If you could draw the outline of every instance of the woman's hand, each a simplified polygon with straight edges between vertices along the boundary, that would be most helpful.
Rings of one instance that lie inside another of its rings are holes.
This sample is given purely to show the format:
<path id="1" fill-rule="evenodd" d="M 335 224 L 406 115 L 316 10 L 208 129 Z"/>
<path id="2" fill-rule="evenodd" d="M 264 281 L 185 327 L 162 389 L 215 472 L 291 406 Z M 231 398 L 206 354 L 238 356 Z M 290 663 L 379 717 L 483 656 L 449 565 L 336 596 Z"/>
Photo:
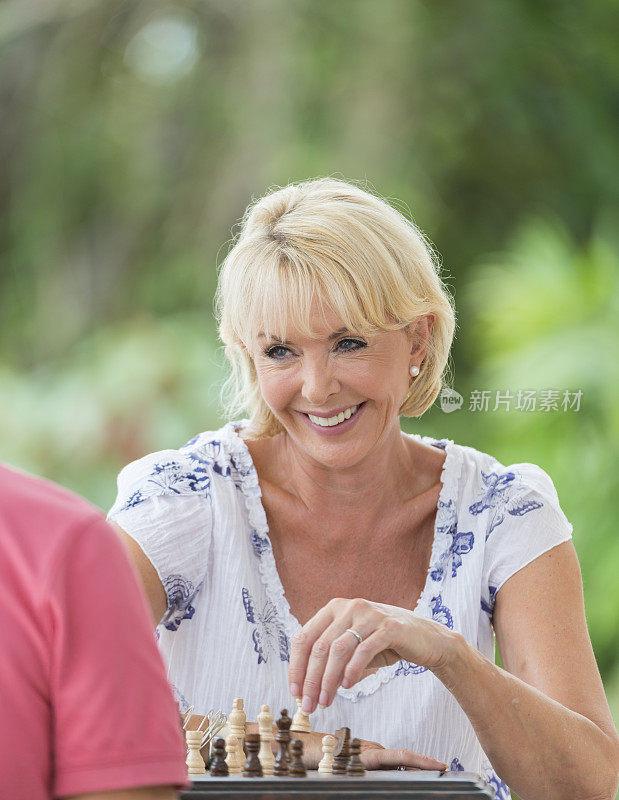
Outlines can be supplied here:
<path id="1" fill-rule="evenodd" d="M 411 769 L 447 771 L 447 764 L 404 748 L 398 749 L 387 749 L 375 742 L 361 740 L 361 759 L 366 769 L 371 770 L 394 770 L 401 766 Z"/>
<path id="2" fill-rule="evenodd" d="M 450 637 L 455 636 L 448 629 L 436 622 L 416 616 L 410 610 L 360 599 L 336 599 L 332 600 L 307 622 L 292 641 L 289 674 L 290 689 L 294 697 L 302 697 L 302 708 L 305 713 L 312 713 L 318 705 L 326 707 L 331 704 L 340 685 L 347 689 L 360 680 L 367 668 L 386 666 L 404 660 L 432 669 L 438 668 L 448 652 Z M 348 629 L 356 631 L 361 636 L 361 642 Z"/>
<path id="3" fill-rule="evenodd" d="M 377 742 L 361 740 L 361 759 L 366 769 L 371 770 L 389 769 L 393 770 L 400 766 L 404 766 L 410 769 L 437 770 L 442 771 L 447 769 L 447 765 L 432 758 L 421 755 L 407 749 L 386 749 Z M 293 732 L 291 737 L 301 739 L 304 745 L 303 762 L 308 769 L 316 769 L 323 755 L 322 750 L 322 740 L 325 734 L 313 731 L 311 732 Z M 246 733 L 259 733 L 259 728 L 257 723 L 246 723 Z M 277 755 L 279 747 L 274 738 L 271 745 L 273 754 Z M 273 726 L 273 733 L 275 738 L 277 730 L 276 726 Z M 208 753 L 204 754 L 208 762 Z"/>

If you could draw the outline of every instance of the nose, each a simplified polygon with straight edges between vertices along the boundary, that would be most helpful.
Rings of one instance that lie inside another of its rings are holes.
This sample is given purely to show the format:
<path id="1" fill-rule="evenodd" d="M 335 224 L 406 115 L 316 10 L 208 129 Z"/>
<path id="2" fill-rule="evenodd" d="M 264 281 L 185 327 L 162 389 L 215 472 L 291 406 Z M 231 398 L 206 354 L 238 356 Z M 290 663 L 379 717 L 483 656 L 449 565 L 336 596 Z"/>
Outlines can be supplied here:
<path id="1" fill-rule="evenodd" d="M 312 359 L 305 357 L 302 372 L 302 396 L 309 405 L 317 409 L 325 405 L 329 397 L 336 394 L 340 391 L 340 384 L 335 374 L 333 366 L 329 363 L 329 359 Z"/>

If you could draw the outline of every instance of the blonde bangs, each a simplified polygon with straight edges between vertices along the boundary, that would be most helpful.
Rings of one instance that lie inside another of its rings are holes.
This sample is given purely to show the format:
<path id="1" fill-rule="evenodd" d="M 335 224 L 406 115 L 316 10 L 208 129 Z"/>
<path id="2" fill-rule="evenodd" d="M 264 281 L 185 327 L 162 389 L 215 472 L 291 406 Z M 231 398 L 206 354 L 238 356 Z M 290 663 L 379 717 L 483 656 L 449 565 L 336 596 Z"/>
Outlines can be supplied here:
<path id="1" fill-rule="evenodd" d="M 255 268 L 237 285 L 235 303 L 229 307 L 231 312 L 229 323 L 237 340 L 247 346 L 254 342 L 258 334 L 263 334 L 268 339 L 285 339 L 287 330 L 292 327 L 309 338 L 316 338 L 319 334 L 310 324 L 310 312 L 315 300 L 322 315 L 322 321 L 326 326 L 326 314 L 330 312 L 337 316 L 348 329 L 363 335 L 379 330 L 403 328 L 408 322 L 400 321 L 394 322 L 394 309 L 387 308 L 379 286 L 373 286 L 370 273 L 367 281 L 360 283 L 354 280 L 353 274 L 340 263 L 314 256 L 310 259 L 301 257 L 297 252 L 262 261 L 259 268 Z"/>

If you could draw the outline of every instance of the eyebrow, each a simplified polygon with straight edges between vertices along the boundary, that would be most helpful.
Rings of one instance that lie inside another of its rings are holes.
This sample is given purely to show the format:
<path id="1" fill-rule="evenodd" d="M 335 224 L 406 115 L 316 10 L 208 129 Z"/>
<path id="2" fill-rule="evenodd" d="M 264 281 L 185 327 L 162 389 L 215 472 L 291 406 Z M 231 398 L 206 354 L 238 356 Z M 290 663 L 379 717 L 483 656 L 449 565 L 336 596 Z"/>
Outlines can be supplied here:
<path id="1" fill-rule="evenodd" d="M 339 336 L 344 333 L 351 332 L 345 327 L 344 327 L 328 335 L 328 340 L 331 341 Z M 272 336 L 272 340 L 277 342 L 281 344 L 293 344 L 288 340 L 281 339 L 276 336 Z M 257 335 L 258 338 L 266 338 L 264 332 L 259 332 Z"/>

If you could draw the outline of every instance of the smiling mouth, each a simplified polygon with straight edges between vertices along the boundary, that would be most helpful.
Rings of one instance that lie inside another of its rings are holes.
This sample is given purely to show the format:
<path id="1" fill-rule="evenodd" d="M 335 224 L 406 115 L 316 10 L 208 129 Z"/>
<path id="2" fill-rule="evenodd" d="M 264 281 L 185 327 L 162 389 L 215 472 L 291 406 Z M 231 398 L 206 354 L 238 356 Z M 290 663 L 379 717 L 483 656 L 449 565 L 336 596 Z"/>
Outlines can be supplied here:
<path id="1" fill-rule="evenodd" d="M 322 427 L 335 427 L 349 419 L 356 414 L 363 404 L 362 402 L 361 404 L 354 405 L 334 416 L 330 418 L 319 417 L 309 414 L 305 414 L 313 423 Z"/>

